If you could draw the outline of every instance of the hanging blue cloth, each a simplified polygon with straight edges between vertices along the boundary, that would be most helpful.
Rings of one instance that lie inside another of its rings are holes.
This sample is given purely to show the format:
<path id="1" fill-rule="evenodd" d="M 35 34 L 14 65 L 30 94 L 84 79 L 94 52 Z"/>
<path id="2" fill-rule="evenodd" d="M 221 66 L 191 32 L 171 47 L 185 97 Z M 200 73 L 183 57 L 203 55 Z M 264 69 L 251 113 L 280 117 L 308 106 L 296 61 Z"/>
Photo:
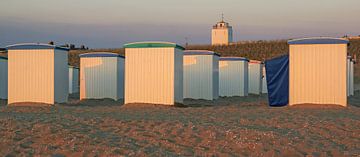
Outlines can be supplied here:
<path id="1" fill-rule="evenodd" d="M 288 105 L 289 101 L 289 56 L 288 55 L 284 56 L 265 61 L 266 73 L 267 80 L 268 94 L 269 105 L 272 107 L 280 107 Z"/>

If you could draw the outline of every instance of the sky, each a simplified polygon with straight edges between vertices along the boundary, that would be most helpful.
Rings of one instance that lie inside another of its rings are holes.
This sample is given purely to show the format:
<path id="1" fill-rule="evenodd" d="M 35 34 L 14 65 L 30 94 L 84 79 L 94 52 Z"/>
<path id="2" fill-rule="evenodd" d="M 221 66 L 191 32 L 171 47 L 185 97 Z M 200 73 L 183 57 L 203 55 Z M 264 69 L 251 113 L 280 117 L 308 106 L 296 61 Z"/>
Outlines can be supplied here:
<path id="1" fill-rule="evenodd" d="M 360 35 L 360 0 L 0 0 L 0 47 L 15 43 L 32 42 L 46 43 L 52 41 L 58 44 L 72 43 L 78 45 L 83 44 L 91 48 L 120 48 L 126 43 L 138 41 L 167 41 L 182 44 L 186 44 L 186 37 L 189 44 L 209 44 L 211 40 L 211 31 L 212 25 L 221 20 L 221 16 L 223 12 L 226 22 L 233 26 L 235 41 L 250 40 L 268 40 L 287 39 L 320 36 L 340 37 L 344 35 Z"/>

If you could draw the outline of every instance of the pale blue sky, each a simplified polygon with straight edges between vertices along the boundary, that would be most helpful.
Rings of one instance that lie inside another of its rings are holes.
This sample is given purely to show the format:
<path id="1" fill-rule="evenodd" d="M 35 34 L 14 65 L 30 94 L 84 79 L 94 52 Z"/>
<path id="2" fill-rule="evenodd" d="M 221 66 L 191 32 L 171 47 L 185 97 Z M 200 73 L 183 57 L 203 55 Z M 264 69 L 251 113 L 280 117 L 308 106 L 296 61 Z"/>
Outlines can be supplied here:
<path id="1" fill-rule="evenodd" d="M 225 13 L 225 20 L 233 26 L 234 32 L 234 40 L 284 39 L 314 36 L 332 36 L 337 37 L 345 34 L 354 35 L 360 35 L 360 0 L 140 0 L 12 0 L 0 0 L 0 46 L 22 42 L 47 42 L 52 40 L 59 44 L 67 43 L 84 44 L 92 48 L 114 48 L 121 47 L 124 43 L 136 41 L 169 41 L 184 44 L 187 36 L 191 44 L 210 44 L 210 31 L 213 24 L 220 20 L 221 13 Z"/>

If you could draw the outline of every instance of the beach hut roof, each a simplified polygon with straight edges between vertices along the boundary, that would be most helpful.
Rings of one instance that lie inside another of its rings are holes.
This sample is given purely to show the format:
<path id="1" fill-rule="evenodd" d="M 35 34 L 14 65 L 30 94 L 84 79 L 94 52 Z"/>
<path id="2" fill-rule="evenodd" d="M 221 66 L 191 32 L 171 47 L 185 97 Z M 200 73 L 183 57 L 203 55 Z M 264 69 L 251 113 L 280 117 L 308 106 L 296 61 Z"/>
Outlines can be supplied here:
<path id="1" fill-rule="evenodd" d="M 242 57 L 220 57 L 219 60 L 222 61 L 245 61 L 249 62 L 250 61 L 246 58 Z"/>
<path id="2" fill-rule="evenodd" d="M 185 52 L 184 50 L 184 55 L 214 55 L 219 56 L 221 55 L 217 53 L 212 51 L 204 50 L 186 50 Z"/>
<path id="3" fill-rule="evenodd" d="M 7 46 L 6 49 L 9 50 L 15 50 L 32 49 L 55 49 L 69 51 L 69 49 L 67 48 L 54 45 L 45 44 L 39 43 L 23 43 L 19 44 L 16 44 Z"/>
<path id="4" fill-rule="evenodd" d="M 126 48 L 160 48 L 171 47 L 183 50 L 185 50 L 185 48 L 175 43 L 167 42 L 150 41 L 148 42 L 137 42 L 125 44 L 123 47 Z"/>
<path id="5" fill-rule="evenodd" d="M 116 57 L 125 58 L 125 57 L 116 53 L 102 52 L 91 52 L 93 53 L 88 53 L 80 54 L 79 57 L 83 58 L 98 57 Z"/>
<path id="6" fill-rule="evenodd" d="M 79 69 L 79 67 L 74 66 L 70 65 L 69 64 L 69 68 Z"/>
<path id="7" fill-rule="evenodd" d="M 250 63 L 263 64 L 263 62 L 261 61 L 255 60 L 251 60 L 249 61 Z"/>
<path id="8" fill-rule="evenodd" d="M 349 44 L 349 40 L 341 38 L 337 38 L 323 37 L 316 37 L 312 38 L 305 38 L 290 40 L 288 42 L 289 45 L 300 45 L 317 44 Z"/>

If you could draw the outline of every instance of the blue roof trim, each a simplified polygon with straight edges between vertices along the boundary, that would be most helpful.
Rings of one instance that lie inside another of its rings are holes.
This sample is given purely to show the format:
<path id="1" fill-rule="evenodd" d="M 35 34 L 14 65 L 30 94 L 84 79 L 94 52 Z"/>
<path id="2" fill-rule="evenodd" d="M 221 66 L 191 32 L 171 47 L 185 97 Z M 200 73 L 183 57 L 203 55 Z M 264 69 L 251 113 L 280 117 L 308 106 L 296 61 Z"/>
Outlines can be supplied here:
<path id="1" fill-rule="evenodd" d="M 220 56 L 219 61 L 245 61 L 249 62 L 249 59 L 241 57 L 221 57 Z"/>
<path id="2" fill-rule="evenodd" d="M 85 54 L 80 54 L 79 56 L 80 58 L 84 58 L 99 57 L 116 57 L 125 58 L 125 57 L 116 53 L 83 53 Z"/>
<path id="3" fill-rule="evenodd" d="M 288 43 L 290 45 L 299 45 L 316 44 L 349 44 L 349 40 L 338 38 L 305 38 L 301 39 L 289 40 Z"/>
<path id="4" fill-rule="evenodd" d="M 7 60 L 9 59 L 6 57 L 5 57 L 0 56 L 0 59 Z"/>
<path id="5" fill-rule="evenodd" d="M 16 50 L 33 49 L 56 49 L 60 50 L 69 51 L 69 49 L 64 47 L 55 46 L 55 45 L 44 44 L 32 43 L 27 43 L 29 44 L 25 43 L 27 44 L 20 44 L 10 45 L 5 48 L 8 50 Z"/>
<path id="6" fill-rule="evenodd" d="M 220 57 L 220 54 L 216 53 L 212 51 L 200 50 L 187 50 L 183 52 L 183 55 L 215 55 Z"/>

